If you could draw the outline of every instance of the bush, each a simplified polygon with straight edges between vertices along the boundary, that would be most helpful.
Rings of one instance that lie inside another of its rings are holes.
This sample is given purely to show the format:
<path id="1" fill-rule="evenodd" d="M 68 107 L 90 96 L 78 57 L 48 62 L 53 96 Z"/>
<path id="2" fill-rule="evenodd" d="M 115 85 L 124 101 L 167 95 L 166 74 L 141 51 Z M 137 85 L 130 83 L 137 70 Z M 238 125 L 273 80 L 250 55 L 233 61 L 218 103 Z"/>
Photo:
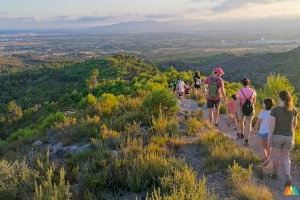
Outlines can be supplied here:
<path id="1" fill-rule="evenodd" d="M 54 173 L 52 168 L 49 168 L 47 172 L 47 179 L 43 181 L 41 185 L 37 185 L 36 181 L 35 184 L 35 190 L 34 199 L 37 200 L 50 200 L 54 199 L 61 200 L 69 200 L 71 199 L 71 195 L 69 183 L 65 181 L 65 172 L 63 168 L 60 171 L 59 181 L 57 185 L 53 180 Z"/>
<path id="2" fill-rule="evenodd" d="M 179 166 L 182 166 L 183 164 L 174 158 L 170 158 L 153 153 L 144 154 L 136 155 L 132 158 L 130 157 L 120 161 L 118 169 L 115 169 L 116 174 L 116 180 L 119 184 L 133 192 L 138 192 L 142 191 L 151 186 L 157 185 L 159 178 L 165 176 L 171 172 L 170 170 Z"/>
<path id="3" fill-rule="evenodd" d="M 103 115 L 109 115 L 111 114 L 118 108 L 119 102 L 118 98 L 115 95 L 107 93 L 103 93 L 100 98 L 98 103 L 97 104 L 97 110 Z"/>
<path id="4" fill-rule="evenodd" d="M 281 75 L 277 74 L 279 75 L 272 75 L 268 76 L 267 80 L 268 81 L 264 84 L 263 89 L 260 90 L 258 94 L 258 99 L 262 102 L 264 98 L 271 98 L 276 102 L 278 103 L 278 95 L 280 91 L 285 90 L 289 91 L 293 96 L 294 103 L 297 103 L 298 98 L 297 97 L 295 93 L 295 89 L 294 87 L 287 78 L 286 76 Z"/>
<path id="5" fill-rule="evenodd" d="M 163 90 L 156 90 L 150 93 L 144 100 L 142 104 L 142 108 L 144 112 L 148 114 L 149 117 L 153 116 L 158 117 L 160 113 L 171 116 L 171 115 L 175 114 L 178 109 L 176 97 L 170 91 L 166 89 L 161 89 Z"/>
<path id="6" fill-rule="evenodd" d="M 156 189 L 149 195 L 148 194 L 146 200 L 179 200 L 177 199 L 184 200 L 212 200 L 216 199 L 214 195 L 209 193 L 206 187 L 206 180 L 198 181 L 196 173 L 189 168 L 187 166 L 182 169 L 175 169 L 172 175 L 168 175 L 164 177 L 160 178 L 160 187 Z"/>
<path id="7" fill-rule="evenodd" d="M 203 122 L 198 120 L 197 118 L 193 117 L 189 118 L 186 121 L 186 126 L 187 134 L 192 135 L 196 134 L 204 127 L 204 123 Z"/>
<path id="8" fill-rule="evenodd" d="M 65 119 L 64 113 L 60 112 L 55 112 L 57 113 L 53 113 L 48 116 L 43 120 L 42 121 L 39 126 L 39 128 L 41 131 L 45 131 L 49 128 L 53 128 L 53 126 L 55 123 L 59 123 L 64 121 Z"/>
<path id="9" fill-rule="evenodd" d="M 199 143 L 206 153 L 207 158 L 205 163 L 209 170 L 214 171 L 221 169 L 222 170 L 226 170 L 228 166 L 233 165 L 235 161 L 240 165 L 244 167 L 248 167 L 250 165 L 259 161 L 259 158 L 249 149 L 241 147 L 236 144 L 230 139 L 218 132 L 211 130 L 201 134 Z M 230 151 L 227 150 L 230 149 Z"/>
<path id="10" fill-rule="evenodd" d="M 30 169 L 24 161 L 21 162 L 17 161 L 13 162 L 9 162 L 5 160 L 1 160 L 0 163 L 0 199 L 25 199 L 29 197 L 28 195 L 30 194 L 34 187 L 34 181 L 38 178 L 38 174 L 35 170 Z"/>
<path id="11" fill-rule="evenodd" d="M 86 101 L 88 105 L 92 105 L 92 106 L 96 105 L 97 101 L 97 98 L 91 94 L 88 94 L 86 98 Z"/>
<path id="12" fill-rule="evenodd" d="M 229 185 L 233 188 L 237 197 L 237 199 L 254 200 L 269 200 L 273 199 L 273 196 L 271 192 L 266 187 L 260 186 L 255 185 L 254 181 L 252 179 L 253 174 L 252 167 L 253 166 L 249 166 L 248 169 L 244 168 L 240 166 L 236 163 L 234 163 L 228 170 L 229 175 L 228 178 Z"/>
<path id="13" fill-rule="evenodd" d="M 31 142 L 39 135 L 41 135 L 41 132 L 39 130 L 35 129 L 26 128 L 24 129 L 20 129 L 12 134 L 6 139 L 11 142 L 14 141 L 21 141 L 23 143 L 27 143 Z"/>
<path id="14" fill-rule="evenodd" d="M 152 128 L 155 134 L 158 135 L 175 135 L 178 131 L 178 122 L 177 118 L 173 117 L 168 117 L 164 115 L 161 114 L 158 118 L 154 118 L 153 116 L 152 123 Z"/>
<path id="15" fill-rule="evenodd" d="M 57 136 L 61 138 L 59 139 L 62 140 L 64 144 L 71 144 L 75 142 L 85 142 L 89 140 L 90 138 L 94 138 L 98 136 L 98 127 L 87 124 L 85 122 L 81 122 L 74 125 L 70 126 L 66 128 L 61 131 L 62 134 L 60 134 Z"/>

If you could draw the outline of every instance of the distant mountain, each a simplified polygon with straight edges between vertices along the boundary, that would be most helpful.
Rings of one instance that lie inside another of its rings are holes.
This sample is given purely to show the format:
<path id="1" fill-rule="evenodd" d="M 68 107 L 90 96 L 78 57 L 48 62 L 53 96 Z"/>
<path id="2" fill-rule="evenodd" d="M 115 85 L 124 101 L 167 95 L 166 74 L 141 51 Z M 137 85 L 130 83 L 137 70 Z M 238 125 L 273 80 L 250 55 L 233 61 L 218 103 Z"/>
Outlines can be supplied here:
<path id="1" fill-rule="evenodd" d="M 300 18 L 291 19 L 287 19 L 265 18 L 266 19 L 252 20 L 238 20 L 232 21 L 225 20 L 215 21 L 193 20 L 187 20 L 163 21 L 133 21 L 125 23 L 121 23 L 105 26 L 101 26 L 91 29 L 91 31 L 101 33 L 111 34 L 120 33 L 143 33 L 166 32 L 189 32 L 212 31 L 259 31 L 282 32 L 291 32 L 300 31 Z"/>
<path id="2" fill-rule="evenodd" d="M 254 85 L 258 86 L 262 86 L 266 81 L 266 77 L 270 74 L 276 74 L 278 73 L 286 75 L 289 79 L 295 86 L 299 94 L 300 92 L 300 84 L 299 80 L 300 74 L 300 46 L 294 49 L 287 52 L 281 53 L 248 54 L 240 56 L 229 54 L 222 54 L 205 57 L 196 58 L 190 61 L 183 61 L 181 60 L 168 62 L 166 63 L 161 63 L 161 65 L 165 66 L 173 66 L 180 70 L 184 70 L 188 69 L 199 70 L 207 74 L 210 74 L 215 66 L 220 65 L 224 69 L 225 73 L 224 79 L 231 81 L 239 81 L 243 78 L 247 77 L 251 79 Z"/>

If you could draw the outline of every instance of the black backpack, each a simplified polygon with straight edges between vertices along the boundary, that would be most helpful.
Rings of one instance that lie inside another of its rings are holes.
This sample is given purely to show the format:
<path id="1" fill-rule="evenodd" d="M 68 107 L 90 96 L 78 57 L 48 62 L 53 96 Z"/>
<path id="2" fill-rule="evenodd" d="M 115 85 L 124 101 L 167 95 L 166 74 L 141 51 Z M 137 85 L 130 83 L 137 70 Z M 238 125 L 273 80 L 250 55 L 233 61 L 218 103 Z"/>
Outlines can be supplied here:
<path id="1" fill-rule="evenodd" d="M 243 92 L 242 89 L 240 90 L 242 94 L 243 94 L 246 99 L 246 100 L 242 106 L 242 112 L 245 116 L 249 116 L 253 114 L 254 108 L 253 101 L 252 103 L 251 99 L 254 93 L 254 89 L 253 92 L 249 99 L 246 96 Z"/>

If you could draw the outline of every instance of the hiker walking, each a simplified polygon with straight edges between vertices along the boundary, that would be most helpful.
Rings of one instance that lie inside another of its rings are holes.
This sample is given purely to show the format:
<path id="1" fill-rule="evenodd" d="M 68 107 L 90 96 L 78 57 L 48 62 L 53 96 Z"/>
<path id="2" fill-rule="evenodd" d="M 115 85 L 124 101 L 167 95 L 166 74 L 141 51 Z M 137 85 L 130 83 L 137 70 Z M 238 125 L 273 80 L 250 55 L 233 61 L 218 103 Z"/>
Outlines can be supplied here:
<path id="1" fill-rule="evenodd" d="M 294 146 L 295 131 L 297 124 L 297 111 L 293 103 L 293 99 L 290 93 L 286 91 L 281 91 L 279 94 L 279 106 L 273 108 L 271 112 L 270 126 L 270 130 L 268 138 L 268 142 L 271 144 L 272 150 L 272 154 L 273 170 L 272 177 L 277 177 L 278 170 L 280 161 L 283 165 L 286 177 L 286 181 L 285 185 L 291 187 L 292 183 L 290 171 L 291 164 L 290 157 L 290 152 Z"/>
<path id="2" fill-rule="evenodd" d="M 206 92 L 206 88 L 204 83 L 202 79 L 201 81 L 200 73 L 197 71 L 196 70 L 194 77 L 193 76 L 194 83 L 194 87 L 196 92 L 195 93 L 197 96 L 200 93 L 201 96 L 205 96 Z"/>
<path id="3" fill-rule="evenodd" d="M 176 85 L 177 91 L 177 92 L 179 99 L 183 100 L 185 98 L 184 94 L 185 96 L 185 85 L 184 81 L 183 81 L 180 79 L 178 79 L 177 86 Z"/>
<path id="4" fill-rule="evenodd" d="M 244 145 L 247 146 L 249 145 L 249 136 L 251 132 L 252 126 L 252 122 L 255 111 L 254 110 L 254 106 L 256 102 L 256 91 L 250 87 L 250 81 L 247 77 L 241 81 L 243 88 L 238 91 L 236 95 L 237 99 L 238 108 L 238 112 L 237 112 L 239 120 L 239 132 L 237 133 L 237 137 L 240 138 L 244 139 Z"/>
<path id="5" fill-rule="evenodd" d="M 218 67 L 213 70 L 213 75 L 206 78 L 207 79 L 203 82 L 208 85 L 208 90 L 206 95 L 208 111 L 209 111 L 209 116 L 210 122 L 216 126 L 218 126 L 219 112 L 219 107 L 222 96 L 224 99 L 226 103 L 227 99 L 224 86 L 224 82 L 221 76 L 225 74 L 222 68 Z"/>
<path id="6" fill-rule="evenodd" d="M 263 160 L 262 167 L 266 167 L 270 162 L 269 158 L 271 150 L 270 146 L 268 143 L 268 138 L 270 127 L 270 121 L 271 115 L 270 115 L 272 107 L 274 106 L 274 102 L 271 98 L 267 98 L 263 100 L 263 110 L 259 113 L 258 118 L 255 125 L 254 130 L 257 134 L 259 138 L 260 145 L 263 151 L 262 150 L 263 156 Z"/>
<path id="7" fill-rule="evenodd" d="M 234 93 L 231 97 L 231 100 L 227 103 L 227 107 L 228 121 L 229 119 L 228 124 L 228 125 L 230 128 L 232 124 L 234 128 L 234 130 L 238 130 L 237 129 L 239 125 L 238 123 L 237 110 L 238 106 L 237 105 L 237 99 L 235 94 Z"/>

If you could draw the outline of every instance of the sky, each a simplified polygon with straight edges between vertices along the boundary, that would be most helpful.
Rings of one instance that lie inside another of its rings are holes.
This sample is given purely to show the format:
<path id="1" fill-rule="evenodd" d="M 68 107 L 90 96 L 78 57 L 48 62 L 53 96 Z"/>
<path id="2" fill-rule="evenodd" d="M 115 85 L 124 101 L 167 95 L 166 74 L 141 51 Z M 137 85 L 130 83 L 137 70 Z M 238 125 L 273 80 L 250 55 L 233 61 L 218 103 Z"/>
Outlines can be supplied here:
<path id="1" fill-rule="evenodd" d="M 234 20 L 253 19 L 257 20 L 265 18 L 280 18 L 285 19 L 300 18 L 300 0 L 0 0 L 0 29 L 30 29 L 35 28 L 39 29 L 48 28 L 74 28 L 91 27 L 107 25 L 124 22 L 154 20 L 160 21 L 183 20 L 213 21 L 224 20 Z"/>

